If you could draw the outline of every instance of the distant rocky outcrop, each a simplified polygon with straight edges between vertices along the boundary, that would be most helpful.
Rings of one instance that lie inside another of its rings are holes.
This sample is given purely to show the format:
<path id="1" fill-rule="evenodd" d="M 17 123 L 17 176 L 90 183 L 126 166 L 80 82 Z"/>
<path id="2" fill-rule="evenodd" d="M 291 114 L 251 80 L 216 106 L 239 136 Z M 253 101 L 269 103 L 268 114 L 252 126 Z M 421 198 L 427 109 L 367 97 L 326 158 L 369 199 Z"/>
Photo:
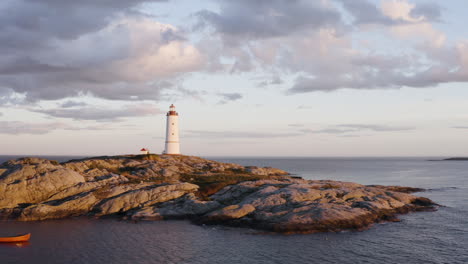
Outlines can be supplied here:
<path id="1" fill-rule="evenodd" d="M 450 157 L 452 158 L 436 159 L 430 159 L 426 161 L 468 161 L 468 157 Z"/>
<path id="2" fill-rule="evenodd" d="M 468 161 L 468 157 L 453 157 L 451 158 L 443 159 L 443 161 Z"/>
<path id="3" fill-rule="evenodd" d="M 71 161 L 60 164 L 54 161 L 36 158 L 26 158 L 8 161 L 0 165 L 0 218 L 27 221 L 64 218 L 75 216 L 116 216 L 136 220 L 190 219 L 197 223 L 242 226 L 281 232 L 316 232 L 363 228 L 381 220 L 396 220 L 395 215 L 412 211 L 434 209 L 435 204 L 428 199 L 407 194 L 421 189 L 396 186 L 366 186 L 354 183 L 319 180 L 306 180 L 288 176 L 286 171 L 268 167 L 264 168 L 217 162 L 196 157 L 177 155 L 130 155 L 126 156 L 100 157 Z"/>

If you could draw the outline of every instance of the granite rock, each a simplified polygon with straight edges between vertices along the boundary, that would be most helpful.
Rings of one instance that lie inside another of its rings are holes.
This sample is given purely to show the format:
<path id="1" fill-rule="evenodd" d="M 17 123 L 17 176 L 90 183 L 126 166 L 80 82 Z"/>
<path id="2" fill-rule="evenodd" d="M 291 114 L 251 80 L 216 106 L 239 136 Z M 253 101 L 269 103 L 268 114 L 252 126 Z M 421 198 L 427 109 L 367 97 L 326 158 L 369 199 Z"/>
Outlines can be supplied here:
<path id="1" fill-rule="evenodd" d="M 79 183 L 85 182 L 84 177 L 78 173 L 70 169 L 64 167 L 55 162 L 43 159 L 35 158 L 25 158 L 14 160 L 3 163 L 0 167 L 3 172 L 0 176 L 0 208 L 11 208 L 16 207 L 22 204 L 38 203 L 47 199 L 55 194 Z"/>
<path id="2" fill-rule="evenodd" d="M 268 167 L 264 168 L 217 162 L 196 157 L 177 155 L 128 155 L 111 157 L 100 157 L 71 161 L 61 164 L 57 162 L 38 158 L 26 158 L 8 161 L 0 165 L 0 219 L 14 219 L 24 221 L 54 219 L 85 215 L 94 216 L 120 215 L 134 220 L 191 219 L 196 223 L 244 226 L 279 232 L 319 232 L 366 228 L 378 221 L 395 221 L 397 214 L 423 210 L 434 210 L 437 206 L 430 199 L 408 194 L 422 189 L 397 186 L 363 185 L 355 183 L 324 180 L 307 180 L 286 176 L 288 172 Z"/>

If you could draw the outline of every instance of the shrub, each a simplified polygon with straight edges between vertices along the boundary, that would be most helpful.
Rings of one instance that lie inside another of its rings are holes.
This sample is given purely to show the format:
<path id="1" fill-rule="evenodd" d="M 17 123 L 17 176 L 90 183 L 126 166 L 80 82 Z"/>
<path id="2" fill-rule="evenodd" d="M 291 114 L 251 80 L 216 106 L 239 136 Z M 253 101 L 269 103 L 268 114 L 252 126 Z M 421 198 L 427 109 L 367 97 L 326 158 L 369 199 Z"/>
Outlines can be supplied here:
<path id="1" fill-rule="evenodd" d="M 205 200 L 209 200 L 209 197 L 219 191 L 223 188 L 229 185 L 233 185 L 245 181 L 250 181 L 270 178 L 268 176 L 252 175 L 237 175 L 227 174 L 205 175 L 190 175 L 182 175 L 180 179 L 182 181 L 192 183 L 198 185 L 200 188 L 196 194 L 200 199 Z"/>
<path id="2" fill-rule="evenodd" d="M 325 184 L 319 187 L 322 189 L 338 189 L 341 187 L 336 185 L 335 185 L 329 183 Z"/>

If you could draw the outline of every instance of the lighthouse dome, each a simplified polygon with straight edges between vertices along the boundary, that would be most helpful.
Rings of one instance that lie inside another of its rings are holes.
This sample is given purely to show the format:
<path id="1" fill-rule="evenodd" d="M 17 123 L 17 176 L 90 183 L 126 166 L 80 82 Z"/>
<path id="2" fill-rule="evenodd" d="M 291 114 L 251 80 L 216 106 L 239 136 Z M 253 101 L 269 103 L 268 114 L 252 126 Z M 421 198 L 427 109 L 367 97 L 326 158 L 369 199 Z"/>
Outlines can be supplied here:
<path id="1" fill-rule="evenodd" d="M 167 112 L 167 116 L 174 115 L 176 115 L 177 117 L 178 113 L 176 111 L 176 109 L 173 103 L 172 105 L 171 103 L 169 111 Z"/>

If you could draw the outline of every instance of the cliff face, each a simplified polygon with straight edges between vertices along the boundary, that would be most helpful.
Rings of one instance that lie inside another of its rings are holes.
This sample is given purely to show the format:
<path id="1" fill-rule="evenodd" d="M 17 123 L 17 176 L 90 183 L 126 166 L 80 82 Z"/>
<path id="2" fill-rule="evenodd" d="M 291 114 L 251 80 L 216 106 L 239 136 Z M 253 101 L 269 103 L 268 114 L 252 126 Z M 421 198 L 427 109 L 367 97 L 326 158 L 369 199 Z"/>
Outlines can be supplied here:
<path id="1" fill-rule="evenodd" d="M 0 166 L 0 216 L 5 219 L 13 219 L 25 221 L 51 219 L 85 215 L 99 217 L 109 215 L 115 215 L 136 220 L 153 220 L 177 218 L 191 219 L 199 223 L 244 226 L 283 232 L 312 232 L 362 228 L 381 220 L 393 220 L 395 214 L 418 210 L 433 209 L 435 205 L 428 199 L 406 194 L 411 189 L 385 186 L 365 186 L 353 183 L 330 181 L 311 181 L 285 176 L 287 172 L 272 168 L 244 167 L 240 165 L 216 162 L 196 157 L 159 155 L 139 155 L 133 156 L 102 157 L 71 161 L 61 164 L 49 160 L 34 158 L 25 158 L 6 162 Z"/>

